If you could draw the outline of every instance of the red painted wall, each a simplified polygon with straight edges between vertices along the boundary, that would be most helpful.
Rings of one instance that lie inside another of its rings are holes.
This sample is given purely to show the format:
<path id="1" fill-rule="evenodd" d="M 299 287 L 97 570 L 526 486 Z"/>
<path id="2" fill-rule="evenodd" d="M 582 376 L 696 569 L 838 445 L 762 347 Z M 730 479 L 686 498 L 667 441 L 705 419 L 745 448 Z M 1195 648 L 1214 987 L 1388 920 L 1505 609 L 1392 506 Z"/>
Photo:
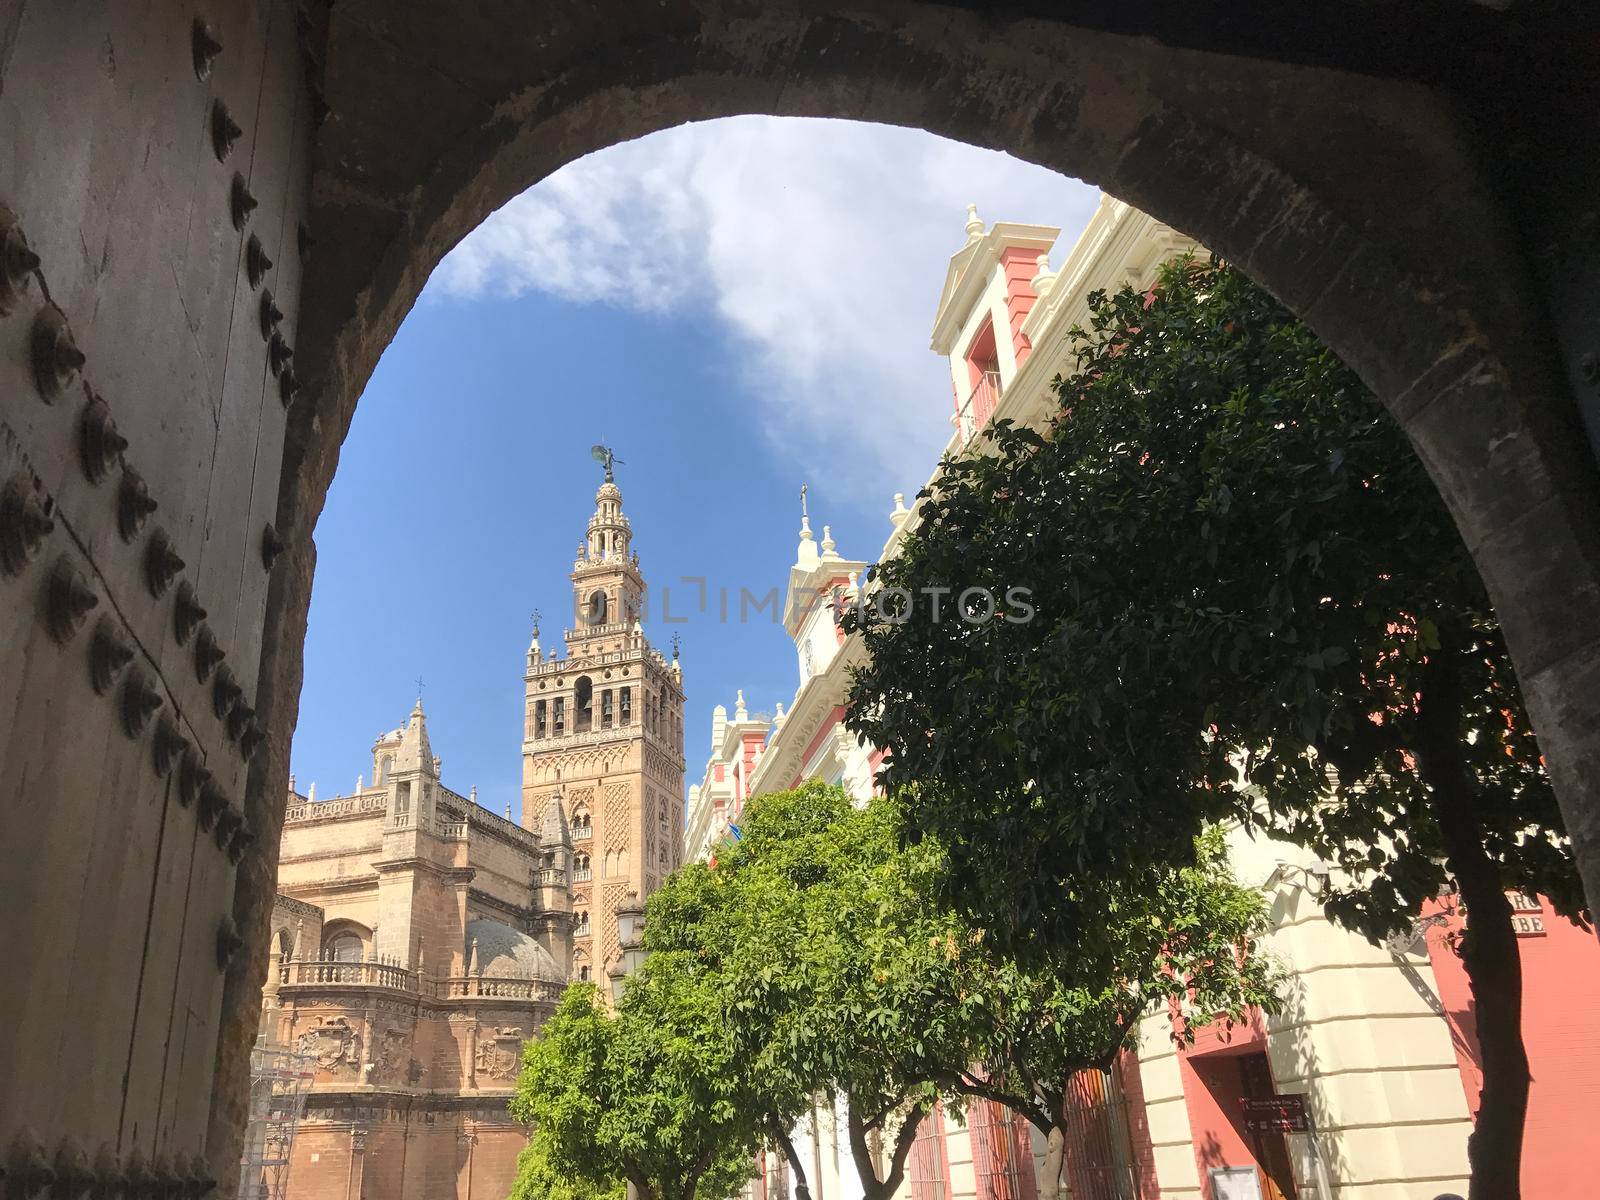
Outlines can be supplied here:
<path id="1" fill-rule="evenodd" d="M 1524 978 L 1523 1032 L 1532 1078 L 1524 1146 L 1522 1188 L 1524 1196 L 1541 1200 L 1590 1200 L 1598 1191 L 1593 1165 L 1595 1130 L 1600 1127 L 1600 1026 L 1593 1018 L 1594 1001 L 1600 994 L 1600 946 L 1593 935 L 1557 915 L 1540 899 L 1537 913 L 1518 913 L 1519 918 L 1537 916 L 1545 931 L 1542 936 L 1519 936 Z M 1455 1047 L 1469 1109 L 1475 1116 L 1482 1079 L 1470 990 L 1462 964 L 1450 945 L 1451 936 L 1463 927 L 1453 902 L 1438 907 L 1450 921 L 1428 932 L 1428 949 Z"/>
<path id="2" fill-rule="evenodd" d="M 1242 1122 L 1240 1104 L 1243 1094 L 1238 1065 L 1231 1055 L 1182 1055 L 1180 1064 L 1186 1108 L 1190 1122 L 1193 1147 L 1201 1180 L 1205 1180 L 1212 1167 L 1258 1165 Z"/>
<path id="3" fill-rule="evenodd" d="M 1013 246 L 1003 251 L 1000 259 L 1006 286 L 1006 300 L 1010 327 L 1017 366 L 1021 366 L 1031 352 L 1031 344 L 1021 331 L 1022 325 L 1037 300 L 1031 281 L 1038 272 L 1038 251 Z"/>

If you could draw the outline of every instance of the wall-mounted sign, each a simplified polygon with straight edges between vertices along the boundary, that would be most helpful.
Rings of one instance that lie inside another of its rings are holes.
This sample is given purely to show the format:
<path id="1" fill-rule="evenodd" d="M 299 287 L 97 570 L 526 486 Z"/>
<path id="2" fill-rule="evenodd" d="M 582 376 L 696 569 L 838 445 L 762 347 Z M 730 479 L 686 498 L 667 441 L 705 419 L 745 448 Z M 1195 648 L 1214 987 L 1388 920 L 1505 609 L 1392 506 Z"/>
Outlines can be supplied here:
<path id="1" fill-rule="evenodd" d="M 1239 1102 L 1245 1124 L 1252 1132 L 1264 1132 L 1275 1131 L 1301 1133 L 1309 1131 L 1311 1127 L 1303 1097 L 1297 1093 L 1260 1098 L 1241 1098 Z"/>
<path id="2" fill-rule="evenodd" d="M 1259 1176 L 1254 1166 L 1238 1166 L 1211 1168 L 1208 1173 L 1211 1197 L 1215 1200 L 1263 1200 Z"/>
<path id="3" fill-rule="evenodd" d="M 1542 913 L 1542 906 L 1538 900 L 1520 893 L 1508 892 L 1507 898 L 1513 911 L 1513 926 L 1518 937 L 1538 937 L 1546 935 Z"/>

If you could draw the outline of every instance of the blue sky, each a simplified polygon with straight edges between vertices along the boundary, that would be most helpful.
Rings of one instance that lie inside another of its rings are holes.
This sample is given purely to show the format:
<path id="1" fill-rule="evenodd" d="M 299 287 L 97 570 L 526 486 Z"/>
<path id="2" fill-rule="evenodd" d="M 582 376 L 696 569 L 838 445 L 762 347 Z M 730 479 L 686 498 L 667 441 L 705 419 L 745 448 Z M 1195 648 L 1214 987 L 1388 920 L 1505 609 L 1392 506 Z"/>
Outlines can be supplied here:
<path id="1" fill-rule="evenodd" d="M 697 780 L 709 747 L 709 711 L 742 687 L 752 710 L 790 700 L 797 682 L 793 646 L 767 613 L 738 621 L 738 590 L 782 589 L 795 549 L 801 483 L 809 484 L 814 527 L 829 523 L 843 555 L 871 559 L 884 542 L 893 492 L 915 493 L 950 435 L 948 373 L 927 342 L 948 258 L 961 246 L 967 202 L 985 218 L 1061 225 L 1057 263 L 1098 200 L 1086 185 L 1007 157 L 899 128 L 751 116 L 682 127 L 591 155 L 539 183 L 489 219 L 446 258 L 380 363 L 360 403 L 316 537 L 319 552 L 292 769 L 301 791 L 315 781 L 320 799 L 352 789 L 376 735 L 403 722 L 421 676 L 435 753 L 444 759 L 444 782 L 499 812 L 519 812 L 521 676 L 533 609 L 541 609 L 547 651 L 570 614 L 567 576 L 601 476 L 588 447 L 605 440 L 623 461 L 616 471 L 652 595 L 647 634 L 660 647 L 681 636 L 685 669 L 688 776 Z M 695 576 L 709 581 L 709 612 L 697 613 Z M 718 620 L 717 590 L 731 594 L 730 621 Z M 662 621 L 662 588 L 670 593 L 675 624 Z"/>

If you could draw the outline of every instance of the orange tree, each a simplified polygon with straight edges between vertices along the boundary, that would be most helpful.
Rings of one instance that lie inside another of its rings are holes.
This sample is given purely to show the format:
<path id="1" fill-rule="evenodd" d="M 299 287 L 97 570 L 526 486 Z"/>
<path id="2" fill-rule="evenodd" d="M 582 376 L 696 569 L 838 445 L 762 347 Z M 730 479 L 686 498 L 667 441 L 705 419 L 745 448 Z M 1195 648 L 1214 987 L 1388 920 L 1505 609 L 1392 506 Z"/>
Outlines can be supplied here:
<path id="1" fill-rule="evenodd" d="M 917 787 L 911 821 L 948 846 L 950 894 L 989 928 L 1063 946 L 1088 928 L 1071 899 L 1072 881 L 1186 856 L 1205 822 L 1234 818 L 1311 848 L 1336 869 L 1324 900 L 1331 917 L 1376 939 L 1410 925 L 1423 903 L 1453 883 L 1470 913 L 1461 952 L 1474 992 L 1485 1082 L 1471 1153 L 1474 1197 L 1515 1197 L 1529 1074 L 1520 1032 L 1520 963 L 1505 889 L 1544 892 L 1563 913 L 1578 913 L 1582 893 L 1505 646 L 1475 568 L 1423 467 L 1373 394 L 1272 296 L 1226 266 L 1185 261 L 1167 269 L 1152 293 L 1092 294 L 1090 328 L 1076 330 L 1077 372 L 1056 382 L 1062 410 L 1044 434 L 1000 422 L 974 454 L 946 462 L 899 557 L 879 565 L 846 626 L 863 629 L 871 660 L 855 679 L 849 726 L 889 752 L 883 783 Z M 1022 587 L 1027 601 L 987 620 L 981 588 L 1000 597 Z M 956 613 L 931 596 L 965 596 Z"/>

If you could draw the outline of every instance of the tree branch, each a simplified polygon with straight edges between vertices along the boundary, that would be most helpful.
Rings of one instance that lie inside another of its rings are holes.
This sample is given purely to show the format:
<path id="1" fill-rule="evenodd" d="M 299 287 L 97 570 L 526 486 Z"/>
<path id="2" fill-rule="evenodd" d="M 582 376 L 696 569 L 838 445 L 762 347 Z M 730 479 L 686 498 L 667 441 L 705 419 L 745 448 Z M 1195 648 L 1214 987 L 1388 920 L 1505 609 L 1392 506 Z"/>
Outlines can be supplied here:
<path id="1" fill-rule="evenodd" d="M 1020 1095 L 1001 1090 L 962 1071 L 946 1081 L 959 1094 L 992 1100 L 1021 1114 L 1047 1136 L 1051 1128 L 1051 1120 L 1038 1104 Z"/>
<path id="2" fill-rule="evenodd" d="M 924 1116 L 922 1109 L 918 1107 L 906 1118 L 896 1136 L 890 1169 L 883 1183 L 883 1191 L 885 1195 L 891 1195 L 899 1188 L 904 1176 L 906 1161 Z"/>

